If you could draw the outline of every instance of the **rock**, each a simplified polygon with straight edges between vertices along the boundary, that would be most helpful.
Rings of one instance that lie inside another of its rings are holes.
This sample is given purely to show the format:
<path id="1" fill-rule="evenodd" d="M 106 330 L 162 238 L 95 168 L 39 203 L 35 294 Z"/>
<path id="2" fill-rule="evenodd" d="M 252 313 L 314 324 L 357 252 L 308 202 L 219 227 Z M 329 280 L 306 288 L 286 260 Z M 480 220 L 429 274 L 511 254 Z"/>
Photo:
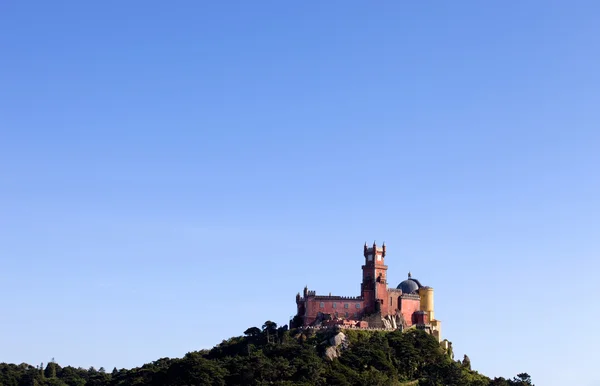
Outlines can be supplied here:
<path id="1" fill-rule="evenodd" d="M 383 327 L 387 329 L 391 328 L 391 324 L 389 320 L 388 320 L 387 317 L 383 318 L 382 317 Z"/>
<path id="2" fill-rule="evenodd" d="M 325 353 L 325 357 L 330 360 L 332 360 L 338 357 L 339 355 L 337 348 L 333 346 L 329 346 L 326 350 Z"/>
<path id="3" fill-rule="evenodd" d="M 346 335 L 341 332 L 340 332 L 331 338 L 330 339 L 330 344 L 335 347 L 339 346 L 340 345 L 346 340 Z"/>

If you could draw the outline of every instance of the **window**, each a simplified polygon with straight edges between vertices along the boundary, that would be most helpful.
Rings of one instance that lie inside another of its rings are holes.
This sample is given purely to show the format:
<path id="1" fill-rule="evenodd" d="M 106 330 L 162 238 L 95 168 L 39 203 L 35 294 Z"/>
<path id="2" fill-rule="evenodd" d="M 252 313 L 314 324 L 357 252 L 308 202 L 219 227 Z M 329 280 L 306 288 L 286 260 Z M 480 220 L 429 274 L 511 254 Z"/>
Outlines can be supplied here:
<path id="1" fill-rule="evenodd" d="M 345 309 L 349 308 L 349 304 L 345 303 L 347 304 L 344 304 L 344 308 L 347 308 Z"/>
<path id="2" fill-rule="evenodd" d="M 337 308 L 337 303 L 333 303 L 332 306 L 333 308 Z"/>
<path id="3" fill-rule="evenodd" d="M 393 300 L 391 296 L 390 299 L 390 306 L 393 305 Z"/>
<path id="4" fill-rule="evenodd" d="M 347 319 L 349 315 L 348 312 L 345 312 L 345 316 Z"/>
<path id="5" fill-rule="evenodd" d="M 358 309 L 362 308 L 361 307 L 360 303 L 356 303 L 355 307 Z"/>
<path id="6" fill-rule="evenodd" d="M 320 308 L 324 308 L 324 302 L 321 302 L 320 304 Z"/>
<path id="7" fill-rule="evenodd" d="M 355 318 L 358 317 L 358 313 L 355 312 L 354 315 Z"/>

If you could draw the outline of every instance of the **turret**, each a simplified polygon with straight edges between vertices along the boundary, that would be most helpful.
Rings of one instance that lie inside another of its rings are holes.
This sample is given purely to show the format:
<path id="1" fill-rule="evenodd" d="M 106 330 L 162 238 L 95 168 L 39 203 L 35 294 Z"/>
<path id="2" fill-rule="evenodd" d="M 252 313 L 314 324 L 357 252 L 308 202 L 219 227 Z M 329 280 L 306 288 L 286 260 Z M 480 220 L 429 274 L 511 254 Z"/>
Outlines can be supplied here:
<path id="1" fill-rule="evenodd" d="M 418 292 L 420 297 L 420 310 L 428 314 L 428 317 L 430 321 L 434 320 L 434 289 L 430 287 L 424 286 L 419 288 Z"/>

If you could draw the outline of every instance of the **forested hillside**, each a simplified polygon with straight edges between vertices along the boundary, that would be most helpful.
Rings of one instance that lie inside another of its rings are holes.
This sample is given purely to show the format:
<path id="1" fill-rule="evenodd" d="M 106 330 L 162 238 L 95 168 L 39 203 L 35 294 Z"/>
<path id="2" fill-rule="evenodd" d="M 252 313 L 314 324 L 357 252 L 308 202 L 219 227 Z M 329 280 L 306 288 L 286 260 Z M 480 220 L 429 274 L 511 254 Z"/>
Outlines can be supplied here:
<path id="1" fill-rule="evenodd" d="M 481 386 L 490 385 L 503 386 L 532 385 L 529 375 L 522 373 L 511 379 L 497 378 L 491 379 L 471 369 L 468 358 L 458 361 L 453 360 L 450 353 L 446 352 L 433 337 L 419 330 L 399 332 L 344 330 L 342 335 L 333 330 L 314 332 L 287 329 L 269 321 L 261 327 L 249 327 L 242 336 L 231 338 L 211 349 L 191 352 L 179 359 L 162 358 L 134 369 L 114 369 L 108 372 L 104 369 L 63 367 L 53 361 L 44 365 L 33 366 L 26 364 L 0 364 L 0 386 L 30 386 L 34 385 L 75 386 L 91 385 L 98 386 L 153 385 L 157 386 L 226 385 L 303 385 L 307 386 L 322 385 L 474 385 Z M 332 346 L 332 338 L 344 336 L 344 343 Z M 337 353 L 332 359 L 331 350 Z"/>

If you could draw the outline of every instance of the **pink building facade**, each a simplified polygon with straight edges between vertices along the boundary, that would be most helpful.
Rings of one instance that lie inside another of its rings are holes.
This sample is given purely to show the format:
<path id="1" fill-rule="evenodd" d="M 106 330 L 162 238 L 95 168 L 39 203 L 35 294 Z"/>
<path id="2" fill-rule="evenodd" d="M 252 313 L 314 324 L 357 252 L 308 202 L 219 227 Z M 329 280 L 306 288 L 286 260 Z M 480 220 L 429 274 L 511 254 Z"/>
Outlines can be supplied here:
<path id="1" fill-rule="evenodd" d="M 411 277 L 410 272 L 408 278 L 396 287 L 388 288 L 387 275 L 388 268 L 385 264 L 386 248 L 384 243 L 380 248 L 374 243 L 371 248 L 365 244 L 363 251 L 364 261 L 362 268 L 362 276 L 361 291 L 359 296 L 343 296 L 319 295 L 305 287 L 302 294 L 298 293 L 296 297 L 297 312 L 291 323 L 292 327 L 343 325 L 340 321 L 347 320 L 347 324 L 353 323 L 361 327 L 383 327 L 383 319 L 399 321 L 396 328 L 405 328 L 421 324 L 428 324 L 427 315 L 420 310 L 419 288 L 423 287 L 419 281 Z"/>

